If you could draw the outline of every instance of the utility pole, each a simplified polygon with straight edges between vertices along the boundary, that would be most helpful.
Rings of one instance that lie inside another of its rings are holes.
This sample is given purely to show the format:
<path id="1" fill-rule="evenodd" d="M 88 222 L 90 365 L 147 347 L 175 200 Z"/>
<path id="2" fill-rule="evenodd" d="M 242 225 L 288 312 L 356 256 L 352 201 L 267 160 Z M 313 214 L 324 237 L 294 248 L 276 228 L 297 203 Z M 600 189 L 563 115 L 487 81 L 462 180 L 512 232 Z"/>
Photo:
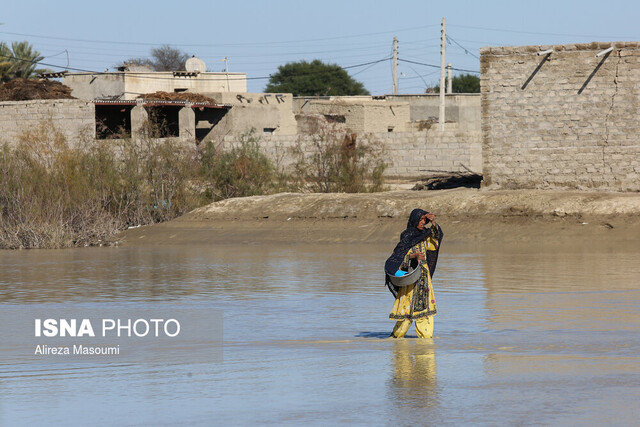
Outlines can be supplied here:
<path id="1" fill-rule="evenodd" d="M 225 55 L 224 59 L 221 60 L 224 62 L 225 62 L 225 71 L 227 86 L 227 92 L 230 92 L 229 82 L 228 67 L 228 59 Z"/>
<path id="2" fill-rule="evenodd" d="M 439 127 L 440 131 L 444 131 L 445 121 L 445 55 L 446 33 L 446 23 L 445 18 L 442 19 L 441 40 L 441 54 L 440 77 L 440 94 L 439 117 Z"/>
<path id="3" fill-rule="evenodd" d="M 393 41 L 393 71 L 392 75 L 393 81 L 392 92 L 394 95 L 398 93 L 397 66 L 398 62 L 398 42 L 397 37 L 394 36 Z"/>
<path id="4" fill-rule="evenodd" d="M 449 64 L 447 64 L 447 94 L 452 94 L 452 66 L 449 62 Z"/>

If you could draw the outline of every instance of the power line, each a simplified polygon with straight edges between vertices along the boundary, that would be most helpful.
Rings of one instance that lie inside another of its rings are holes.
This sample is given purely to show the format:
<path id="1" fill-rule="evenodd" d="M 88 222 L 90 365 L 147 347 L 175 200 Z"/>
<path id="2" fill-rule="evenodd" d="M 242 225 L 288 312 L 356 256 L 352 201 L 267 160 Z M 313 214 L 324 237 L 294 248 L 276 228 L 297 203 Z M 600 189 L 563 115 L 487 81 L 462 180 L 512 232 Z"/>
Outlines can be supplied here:
<path id="1" fill-rule="evenodd" d="M 419 65 L 436 68 L 440 68 L 440 66 L 438 65 L 423 63 L 415 61 L 408 60 L 402 59 L 398 59 L 398 61 Z M 480 72 L 478 71 L 473 70 L 463 69 L 453 67 L 450 69 L 458 71 L 471 73 L 480 74 Z"/>
<path id="2" fill-rule="evenodd" d="M 38 61 L 28 60 L 30 59 L 19 58 L 12 55 L 1 55 L 0 53 L 0 57 L 11 59 L 14 59 L 19 61 L 26 62 L 34 64 L 38 64 L 51 67 L 70 70 L 81 72 L 85 72 L 97 74 L 103 74 L 103 72 L 97 72 L 89 70 L 70 67 L 64 67 L 52 64 L 50 64 Z"/>
<path id="3" fill-rule="evenodd" d="M 190 44 L 174 43 L 173 45 L 179 46 L 198 47 L 226 47 L 252 45 L 259 45 L 296 44 L 294 43 L 321 41 L 334 40 L 339 40 L 349 38 L 365 37 L 369 36 L 386 34 L 424 29 L 437 26 L 438 25 L 429 25 L 382 32 L 365 33 L 352 35 L 348 35 L 324 38 L 310 39 L 304 39 L 285 41 L 257 42 L 234 43 L 214 44 Z M 29 37 L 68 41 L 96 43 L 130 45 L 153 46 L 160 46 L 164 43 L 131 42 L 113 41 L 90 39 L 79 39 L 41 35 L 0 31 L 0 34 L 16 35 L 23 37 Z"/>
<path id="4" fill-rule="evenodd" d="M 353 77 L 357 75 L 366 71 L 374 66 L 379 63 L 391 59 L 389 58 L 385 58 L 385 59 L 378 61 L 377 61 L 363 69 L 351 75 L 351 77 Z"/>
<path id="5" fill-rule="evenodd" d="M 480 59 L 479 56 L 476 55 L 466 48 L 459 43 L 448 35 L 446 37 L 449 42 L 451 42 L 455 43 L 458 47 L 462 48 L 465 52 L 465 54 L 469 54 L 476 58 L 476 59 Z"/>
<path id="6" fill-rule="evenodd" d="M 418 79 L 418 78 L 422 79 L 425 77 L 427 77 L 435 74 L 439 72 L 437 71 L 435 71 L 421 75 L 417 73 L 414 69 L 410 67 L 416 74 L 416 76 L 408 77 L 407 76 L 403 77 L 402 76 L 402 80 L 411 80 Z M 426 85 L 426 83 L 423 79 L 423 83 L 425 83 Z"/>
<path id="7" fill-rule="evenodd" d="M 372 66 L 379 63 L 391 60 L 390 56 L 385 58 L 374 61 L 371 61 L 366 63 L 358 64 L 350 66 L 342 67 L 338 66 L 335 70 L 321 71 L 317 71 L 305 73 L 300 74 L 292 76 L 286 76 L 289 77 L 300 77 L 312 75 L 317 74 L 322 74 L 331 73 L 339 71 L 344 70 L 366 66 Z M 265 78 L 270 78 L 270 76 Z"/>
<path id="8" fill-rule="evenodd" d="M 387 46 L 387 42 L 373 42 L 369 41 L 364 43 L 345 42 L 316 45 L 278 46 L 270 47 L 268 50 L 263 48 L 259 50 L 251 49 L 255 46 L 237 47 L 234 52 L 226 56 L 237 58 L 244 57 L 254 58 L 281 55 L 319 54 L 326 53 L 374 51 L 373 50 L 385 51 Z M 52 50 L 58 51 L 64 48 L 70 50 L 77 54 L 85 54 L 98 57 L 106 56 L 117 57 L 150 57 L 150 51 L 139 48 L 130 48 L 121 46 L 105 47 L 92 47 L 86 44 L 80 45 L 69 45 L 66 43 L 54 43 L 38 42 L 39 47 L 48 47 Z M 203 48 L 186 52 L 202 58 L 211 52 L 217 52 L 214 56 L 219 56 L 222 49 L 215 46 L 206 46 Z"/>
<path id="9" fill-rule="evenodd" d="M 110 74 L 107 72 L 100 72 L 89 70 L 70 67 L 67 68 L 52 64 L 45 63 L 17 57 L 10 55 L 0 55 L 0 57 L 8 58 L 12 58 L 20 61 L 34 64 L 38 64 L 51 67 L 89 73 L 97 75 Z M 374 61 L 342 67 L 338 66 L 336 69 L 328 71 L 318 71 L 299 74 L 294 77 L 328 73 L 371 65 L 390 60 L 390 56 L 382 59 Z M 134 72 L 128 72 L 127 74 L 136 76 L 140 78 L 159 80 L 173 80 L 173 77 L 148 76 L 144 73 Z M 262 80 L 271 78 L 271 76 L 260 76 L 262 77 L 229 78 L 228 80 Z M 227 80 L 227 77 L 221 77 L 219 78 L 203 78 L 198 80 L 206 80 L 210 81 L 223 80 Z"/>
<path id="10" fill-rule="evenodd" d="M 470 29 L 499 32 L 510 33 L 522 34 L 537 35 L 558 36 L 577 37 L 588 37 L 605 38 L 609 38 L 628 39 L 633 37 L 621 36 L 613 36 L 591 35 L 570 34 L 564 33 L 546 33 L 536 32 L 522 31 L 506 29 L 502 29 L 483 27 L 468 26 L 458 25 L 450 25 L 450 27 Z"/>

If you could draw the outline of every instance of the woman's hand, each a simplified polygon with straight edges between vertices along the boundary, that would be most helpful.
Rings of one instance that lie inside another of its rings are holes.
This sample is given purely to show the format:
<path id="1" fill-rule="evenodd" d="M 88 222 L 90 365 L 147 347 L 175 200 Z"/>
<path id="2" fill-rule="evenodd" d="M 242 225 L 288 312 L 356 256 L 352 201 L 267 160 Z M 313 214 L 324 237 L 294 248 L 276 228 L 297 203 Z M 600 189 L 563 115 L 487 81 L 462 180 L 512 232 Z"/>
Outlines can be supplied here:
<path id="1" fill-rule="evenodd" d="M 432 213 L 430 212 L 426 214 L 426 219 L 430 221 L 432 226 L 436 226 L 437 225 L 435 219 L 435 215 Z"/>
<path id="2" fill-rule="evenodd" d="M 410 258 L 412 259 L 416 259 L 419 261 L 425 260 L 426 258 L 426 257 L 425 253 L 421 252 L 416 252 L 418 253 L 414 253 L 410 254 Z"/>

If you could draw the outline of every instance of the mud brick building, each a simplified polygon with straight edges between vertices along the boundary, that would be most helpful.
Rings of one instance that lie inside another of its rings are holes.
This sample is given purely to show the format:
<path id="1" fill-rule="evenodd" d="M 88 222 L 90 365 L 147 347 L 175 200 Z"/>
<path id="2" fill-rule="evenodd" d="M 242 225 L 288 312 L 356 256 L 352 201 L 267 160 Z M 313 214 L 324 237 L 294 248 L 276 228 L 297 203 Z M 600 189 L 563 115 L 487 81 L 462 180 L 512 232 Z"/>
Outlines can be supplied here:
<path id="1" fill-rule="evenodd" d="M 492 47 L 481 49 L 481 95 L 484 186 L 512 188 L 597 188 L 619 191 L 640 191 L 640 42 L 595 43 L 546 46 Z"/>

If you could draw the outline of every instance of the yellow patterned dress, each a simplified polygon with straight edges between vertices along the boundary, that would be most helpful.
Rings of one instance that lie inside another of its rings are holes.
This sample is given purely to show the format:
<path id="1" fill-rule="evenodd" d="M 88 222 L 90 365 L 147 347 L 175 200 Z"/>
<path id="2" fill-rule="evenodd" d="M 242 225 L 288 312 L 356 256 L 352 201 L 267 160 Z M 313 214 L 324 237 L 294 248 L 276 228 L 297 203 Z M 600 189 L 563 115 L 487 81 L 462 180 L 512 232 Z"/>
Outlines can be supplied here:
<path id="1" fill-rule="evenodd" d="M 417 333 L 420 338 L 431 338 L 433 334 L 433 317 L 436 313 L 436 303 L 431 281 L 431 277 L 427 263 L 421 263 L 422 273 L 420 278 L 415 285 L 400 287 L 392 309 L 389 318 L 397 321 L 392 334 L 396 338 L 404 337 L 414 319 L 416 322 L 416 329 Z M 438 240 L 430 236 L 411 248 L 405 256 L 402 266 L 406 270 L 411 260 L 409 255 L 420 252 L 425 254 L 429 251 L 434 251 L 438 249 Z"/>

